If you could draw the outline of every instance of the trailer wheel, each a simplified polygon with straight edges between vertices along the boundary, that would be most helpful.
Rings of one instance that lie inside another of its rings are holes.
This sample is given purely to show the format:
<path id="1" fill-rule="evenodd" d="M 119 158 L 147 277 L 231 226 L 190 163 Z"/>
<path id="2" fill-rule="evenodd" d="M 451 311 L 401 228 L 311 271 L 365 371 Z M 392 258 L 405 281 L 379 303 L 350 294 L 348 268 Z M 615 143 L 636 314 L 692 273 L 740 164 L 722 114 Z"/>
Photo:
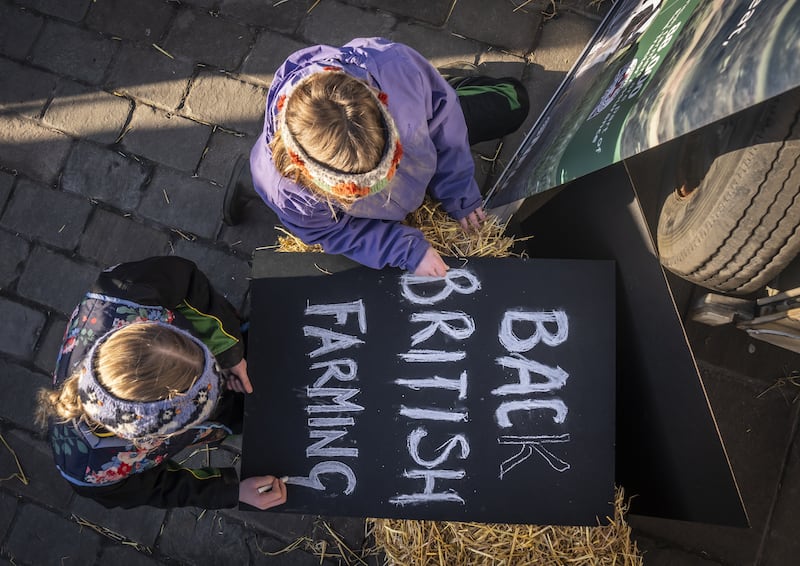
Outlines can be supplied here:
<path id="1" fill-rule="evenodd" d="M 660 214 L 657 231 L 658 249 L 662 265 L 687 280 L 716 291 L 738 295 L 750 294 L 760 289 L 775 277 L 800 251 L 800 126 L 798 120 L 800 94 L 800 89 L 768 103 L 755 119 L 755 132 L 747 143 L 739 143 L 739 149 L 724 151 L 714 159 L 703 178 L 697 184 L 683 185 L 667 197 Z"/>

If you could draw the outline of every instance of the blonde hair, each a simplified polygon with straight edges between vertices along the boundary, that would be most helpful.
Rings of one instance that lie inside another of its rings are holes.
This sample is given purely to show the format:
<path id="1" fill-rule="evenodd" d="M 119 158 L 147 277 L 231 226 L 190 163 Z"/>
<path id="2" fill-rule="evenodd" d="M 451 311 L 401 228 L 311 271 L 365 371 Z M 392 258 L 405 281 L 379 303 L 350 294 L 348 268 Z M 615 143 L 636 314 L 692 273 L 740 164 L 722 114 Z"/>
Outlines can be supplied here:
<path id="1" fill-rule="evenodd" d="M 313 75 L 298 85 L 285 102 L 286 124 L 293 139 L 313 159 L 324 166 L 341 173 L 356 174 L 369 172 L 379 164 L 384 153 L 387 137 L 381 111 L 375 98 L 365 83 L 342 72 L 321 72 Z M 270 145 L 276 169 L 283 175 L 327 198 L 332 198 L 345 207 L 353 202 L 356 198 L 330 194 L 318 187 L 291 158 L 283 141 L 284 132 L 277 130 Z"/>
<path id="2" fill-rule="evenodd" d="M 114 332 L 97 349 L 92 368 L 98 380 L 108 392 L 117 397 L 128 401 L 149 402 L 172 398 L 188 390 L 203 371 L 205 362 L 204 353 L 190 338 L 165 326 L 152 322 L 140 322 L 131 324 Z M 75 371 L 58 390 L 40 389 L 37 395 L 38 403 L 35 416 L 37 424 L 45 429 L 51 416 L 63 423 L 77 418 L 87 421 L 78 392 L 79 373 Z"/>

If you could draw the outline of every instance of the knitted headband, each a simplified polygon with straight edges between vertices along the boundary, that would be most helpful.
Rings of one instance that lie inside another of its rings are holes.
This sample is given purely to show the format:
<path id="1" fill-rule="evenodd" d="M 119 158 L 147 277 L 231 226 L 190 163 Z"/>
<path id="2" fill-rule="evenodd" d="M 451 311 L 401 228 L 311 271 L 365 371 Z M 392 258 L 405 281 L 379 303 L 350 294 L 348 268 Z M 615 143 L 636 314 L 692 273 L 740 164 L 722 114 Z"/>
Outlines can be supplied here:
<path id="1" fill-rule="evenodd" d="M 388 96 L 382 92 L 376 94 L 371 88 L 367 88 L 380 110 L 387 133 L 387 138 L 382 158 L 373 170 L 363 173 L 353 174 L 337 171 L 328 167 L 309 156 L 292 135 L 286 123 L 286 103 L 292 92 L 315 75 L 315 73 L 297 82 L 290 91 L 279 98 L 277 102 L 278 110 L 278 128 L 281 132 L 283 142 L 294 165 L 298 167 L 322 190 L 337 196 L 347 198 L 360 198 L 380 191 L 385 188 L 395 173 L 403 152 L 395 123 L 387 108 Z M 324 67 L 324 71 L 344 72 L 337 67 Z"/>
<path id="2" fill-rule="evenodd" d="M 84 360 L 78 380 L 78 390 L 85 414 L 94 421 L 101 424 L 116 435 L 124 439 L 142 441 L 183 431 L 208 419 L 215 407 L 220 393 L 220 380 L 213 355 L 203 343 L 188 332 L 171 325 L 159 322 L 153 322 L 186 336 L 200 347 L 204 354 L 204 370 L 188 390 L 170 399 L 146 402 L 124 400 L 115 396 L 102 385 L 93 371 L 93 363 L 99 346 L 118 329 L 112 330 L 95 343 Z"/>

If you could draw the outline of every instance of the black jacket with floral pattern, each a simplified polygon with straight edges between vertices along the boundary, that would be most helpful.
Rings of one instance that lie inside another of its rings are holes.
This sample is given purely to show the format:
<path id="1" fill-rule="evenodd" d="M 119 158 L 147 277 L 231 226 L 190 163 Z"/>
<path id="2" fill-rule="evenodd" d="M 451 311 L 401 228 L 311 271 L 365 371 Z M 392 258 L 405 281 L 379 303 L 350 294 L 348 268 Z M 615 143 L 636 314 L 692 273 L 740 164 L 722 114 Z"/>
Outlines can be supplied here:
<path id="1" fill-rule="evenodd" d="M 231 367 L 241 361 L 244 352 L 239 316 L 227 300 L 213 290 L 207 278 L 191 261 L 173 256 L 164 256 L 119 265 L 103 272 L 70 317 L 54 373 L 54 386 L 59 387 L 79 366 L 93 344 L 109 331 L 134 322 L 152 320 L 174 325 L 191 332 L 203 341 L 223 368 Z M 225 422 L 208 422 L 152 446 L 138 447 L 102 428 L 91 427 L 85 422 L 70 421 L 65 423 L 52 422 L 49 428 L 49 437 L 57 468 L 79 494 L 92 498 L 107 507 L 132 507 L 145 504 L 157 507 L 195 506 L 207 508 L 233 507 L 238 503 L 238 478 L 233 468 L 184 468 L 172 461 L 173 457 L 189 445 L 217 440 L 230 432 Z"/>

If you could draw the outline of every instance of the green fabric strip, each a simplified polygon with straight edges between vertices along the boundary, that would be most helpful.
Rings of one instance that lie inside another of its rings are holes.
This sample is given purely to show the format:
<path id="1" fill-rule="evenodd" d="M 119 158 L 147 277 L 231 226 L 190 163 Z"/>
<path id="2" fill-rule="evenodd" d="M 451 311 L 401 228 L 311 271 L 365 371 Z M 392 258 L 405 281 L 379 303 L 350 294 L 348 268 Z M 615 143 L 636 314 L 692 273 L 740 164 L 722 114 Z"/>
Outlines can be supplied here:
<path id="1" fill-rule="evenodd" d="M 456 93 L 460 96 L 470 96 L 488 93 L 496 93 L 508 99 L 511 110 L 519 109 L 521 105 L 518 99 L 517 92 L 513 85 L 506 83 L 496 85 L 489 85 L 483 86 L 479 85 L 471 86 L 465 86 L 456 88 Z"/>
<path id="2" fill-rule="evenodd" d="M 199 480 L 205 480 L 221 478 L 222 474 L 218 468 L 203 468 L 191 469 L 182 466 L 173 461 L 167 461 L 167 471 L 172 472 L 187 472 Z"/>
<path id="3" fill-rule="evenodd" d="M 237 339 L 226 332 L 222 326 L 221 321 L 212 315 L 203 313 L 185 302 L 178 306 L 176 310 L 186 317 L 195 330 L 197 335 L 215 356 L 239 343 Z"/>

